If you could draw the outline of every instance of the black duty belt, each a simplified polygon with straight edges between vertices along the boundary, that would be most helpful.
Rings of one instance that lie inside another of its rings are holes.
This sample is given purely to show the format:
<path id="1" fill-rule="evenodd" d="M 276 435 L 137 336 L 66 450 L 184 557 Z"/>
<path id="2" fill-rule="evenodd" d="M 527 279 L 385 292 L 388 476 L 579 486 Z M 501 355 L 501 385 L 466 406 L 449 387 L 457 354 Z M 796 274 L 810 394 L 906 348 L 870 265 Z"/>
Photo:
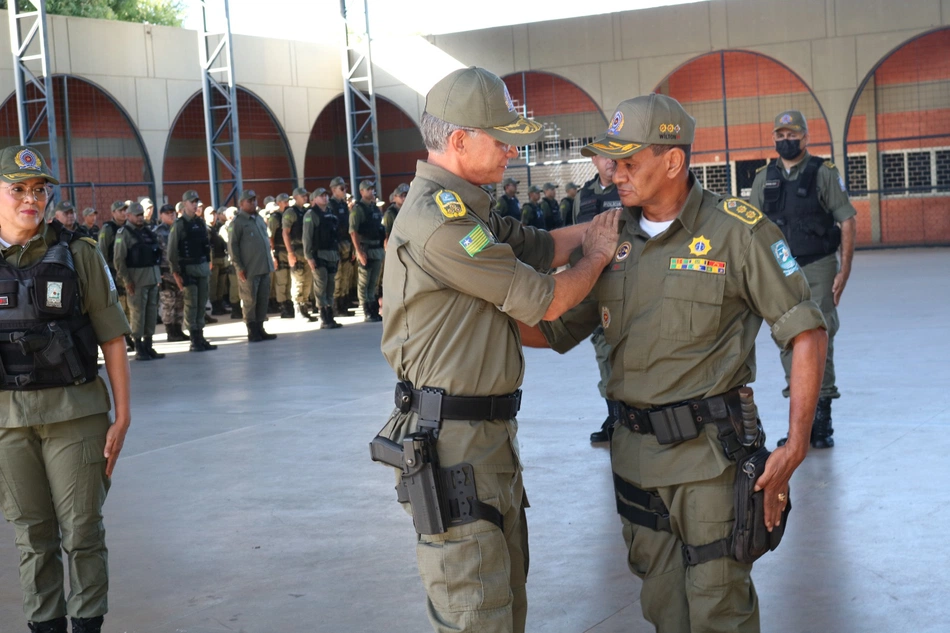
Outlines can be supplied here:
<path id="1" fill-rule="evenodd" d="M 741 405 L 737 388 L 726 393 L 708 398 L 695 400 L 690 400 L 675 404 L 643 409 L 629 406 L 622 402 L 616 403 L 616 416 L 625 427 L 634 433 L 655 435 L 659 444 L 672 444 L 698 437 L 701 427 L 706 424 L 729 419 L 741 419 Z"/>
<path id="2" fill-rule="evenodd" d="M 403 413 L 417 412 L 421 419 L 435 422 L 445 420 L 481 420 L 510 419 L 516 416 L 520 408 L 522 392 L 518 390 L 512 394 L 501 396 L 471 397 L 445 395 L 444 390 L 425 387 L 416 390 L 409 382 L 401 382 L 396 384 L 395 395 L 395 405 Z"/>

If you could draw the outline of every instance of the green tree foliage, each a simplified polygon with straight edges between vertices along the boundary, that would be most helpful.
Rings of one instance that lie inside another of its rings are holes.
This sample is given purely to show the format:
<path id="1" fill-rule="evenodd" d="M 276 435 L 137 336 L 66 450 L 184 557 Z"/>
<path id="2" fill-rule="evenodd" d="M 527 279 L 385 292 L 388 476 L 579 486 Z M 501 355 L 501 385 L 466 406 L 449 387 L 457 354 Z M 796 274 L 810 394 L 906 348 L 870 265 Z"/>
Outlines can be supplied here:
<path id="1" fill-rule="evenodd" d="M 58 15 L 117 20 L 181 27 L 185 8 L 183 0 L 47 0 L 46 7 L 48 13 Z M 7 9 L 8 0 L 0 0 L 0 9 Z"/>

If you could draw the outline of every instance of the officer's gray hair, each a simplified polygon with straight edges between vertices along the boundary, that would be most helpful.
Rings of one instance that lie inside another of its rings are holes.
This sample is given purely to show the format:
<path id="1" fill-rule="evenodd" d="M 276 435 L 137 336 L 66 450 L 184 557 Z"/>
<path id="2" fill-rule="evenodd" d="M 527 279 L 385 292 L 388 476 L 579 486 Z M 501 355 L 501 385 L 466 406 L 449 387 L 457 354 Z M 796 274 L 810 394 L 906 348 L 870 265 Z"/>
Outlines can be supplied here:
<path id="1" fill-rule="evenodd" d="M 447 146 L 447 141 L 450 135 L 458 130 L 466 131 L 473 136 L 478 134 L 480 130 L 457 125 L 447 122 L 432 115 L 424 112 L 421 119 L 420 126 L 420 131 L 425 145 L 428 151 L 439 154 L 444 153 Z"/>

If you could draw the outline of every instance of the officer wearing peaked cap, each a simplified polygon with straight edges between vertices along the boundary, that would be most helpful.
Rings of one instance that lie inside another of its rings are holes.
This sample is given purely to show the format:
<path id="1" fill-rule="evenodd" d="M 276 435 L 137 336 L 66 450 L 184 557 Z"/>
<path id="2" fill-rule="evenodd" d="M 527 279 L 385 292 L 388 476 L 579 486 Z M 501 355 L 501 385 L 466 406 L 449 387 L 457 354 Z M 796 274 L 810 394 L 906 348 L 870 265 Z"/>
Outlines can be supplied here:
<path id="1" fill-rule="evenodd" d="M 732 537 L 736 524 L 737 460 L 747 457 L 765 441 L 755 422 L 743 425 L 742 398 L 752 407 L 751 393 L 737 390 L 754 380 L 754 342 L 763 320 L 768 322 L 774 339 L 794 352 L 788 444 L 772 452 L 754 486 L 762 491 L 765 531 L 779 528 L 788 499 L 788 481 L 807 451 L 811 414 L 816 404 L 826 340 L 822 315 L 810 298 L 807 281 L 787 251 L 781 231 L 760 212 L 743 201 L 704 190 L 687 168 L 696 121 L 671 97 L 653 94 L 620 103 L 605 135 L 581 150 L 617 161 L 613 179 L 624 205 L 618 248 L 587 301 L 557 320 L 522 330 L 526 344 L 552 347 L 561 353 L 580 343 L 598 324 L 604 328 L 612 368 L 606 395 L 618 403 L 618 422 L 610 443 L 616 498 L 631 570 L 643 579 L 640 599 L 643 615 L 661 633 L 759 632 L 758 600 L 750 575 L 752 565 L 736 560 Z"/>
<path id="2" fill-rule="evenodd" d="M 416 176 L 390 236 L 384 282 L 382 353 L 396 372 L 402 397 L 380 436 L 400 443 L 410 433 L 433 449 L 442 467 L 472 468 L 475 500 L 439 534 L 424 525 L 422 507 L 411 508 L 418 533 L 417 560 L 426 591 L 429 619 L 436 632 L 461 631 L 524 632 L 527 607 L 525 589 L 528 561 L 525 501 L 516 437 L 516 419 L 524 366 L 515 319 L 534 324 L 543 319 L 554 319 L 586 295 L 616 247 L 616 215 L 607 214 L 593 223 L 550 233 L 523 226 L 519 220 L 490 212 L 490 197 L 480 186 L 499 180 L 518 145 L 534 142 L 544 133 L 540 124 L 517 115 L 502 79 L 483 69 L 473 67 L 455 71 L 438 82 L 428 94 L 420 127 L 429 158 L 417 164 Z M 427 415 L 438 420 L 419 420 L 422 391 L 441 390 L 443 405 Z M 540 272 L 566 263 L 565 255 L 584 241 L 587 255 L 570 270 L 553 276 Z"/>

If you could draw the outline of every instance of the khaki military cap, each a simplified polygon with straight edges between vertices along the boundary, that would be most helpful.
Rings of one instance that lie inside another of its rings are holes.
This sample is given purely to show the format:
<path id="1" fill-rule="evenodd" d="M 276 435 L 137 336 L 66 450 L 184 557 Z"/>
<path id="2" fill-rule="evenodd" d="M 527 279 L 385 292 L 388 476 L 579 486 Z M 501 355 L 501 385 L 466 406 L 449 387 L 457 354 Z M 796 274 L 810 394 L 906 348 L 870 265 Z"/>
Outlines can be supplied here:
<path id="1" fill-rule="evenodd" d="M 277 200 L 272 196 L 267 196 L 263 199 L 263 203 L 266 205 Z"/>
<path id="2" fill-rule="evenodd" d="M 359 186 L 359 190 L 368 190 L 375 189 L 375 181 L 370 179 L 360 181 Z"/>
<path id="3" fill-rule="evenodd" d="M 0 151 L 0 180 L 9 183 L 14 183 L 35 178 L 43 178 L 52 184 L 59 184 L 58 180 L 54 178 L 44 157 L 38 150 L 28 146 L 9 146 Z"/>
<path id="4" fill-rule="evenodd" d="M 276 196 L 275 201 L 277 203 L 290 201 L 289 200 L 290 198 L 289 194 L 285 193 L 281 193 Z"/>
<path id="5" fill-rule="evenodd" d="M 256 191 L 249 189 L 247 189 L 242 191 L 238 201 L 253 200 L 257 198 Z"/>
<path id="6" fill-rule="evenodd" d="M 579 189 L 579 186 L 573 182 L 568 182 L 565 186 L 565 191 L 570 190 L 575 190 Z"/>
<path id="7" fill-rule="evenodd" d="M 542 192 L 542 188 L 536 185 L 531 185 L 528 190 L 528 193 L 540 193 Z"/>
<path id="8" fill-rule="evenodd" d="M 503 143 L 516 146 L 530 144 L 540 139 L 544 132 L 541 124 L 520 115 L 515 108 L 505 84 L 498 76 L 484 69 L 475 66 L 454 71 L 436 83 L 426 96 L 425 112 L 442 120 L 459 126 L 483 130 L 493 138 Z"/>
<path id="9" fill-rule="evenodd" d="M 160 214 L 172 214 L 176 213 L 176 208 L 171 206 L 172 205 L 163 205 L 160 209 Z"/>
<path id="10" fill-rule="evenodd" d="M 617 108 L 605 135 L 584 147 L 581 151 L 584 156 L 601 155 L 615 160 L 629 157 L 651 145 L 691 145 L 694 139 L 695 121 L 676 100 L 668 96 L 659 94 L 650 94 L 621 102 Z"/>
<path id="11" fill-rule="evenodd" d="M 71 201 L 67 200 L 63 200 L 55 205 L 54 210 L 56 212 L 64 212 L 75 211 L 74 205 Z"/>
<path id="12" fill-rule="evenodd" d="M 410 189 L 410 185 L 406 183 L 402 183 L 395 188 L 394 194 L 398 196 L 403 196 L 408 193 Z"/>
<path id="13" fill-rule="evenodd" d="M 555 183 L 548 182 L 542 186 L 542 190 L 546 191 L 549 190 L 555 190 L 557 189 L 557 185 L 553 184 Z"/>
<path id="14" fill-rule="evenodd" d="M 200 201 L 200 197 L 196 190 L 189 190 L 184 193 L 182 197 L 182 201 Z"/>
<path id="15" fill-rule="evenodd" d="M 346 182 L 343 177 L 337 176 L 332 179 L 329 184 L 330 188 L 341 186 L 346 187 Z"/>
<path id="16" fill-rule="evenodd" d="M 322 187 L 317 187 L 311 194 L 311 199 L 314 199 L 320 196 L 328 194 L 327 189 Z"/>
<path id="17" fill-rule="evenodd" d="M 111 211 L 114 212 L 129 208 L 130 201 L 124 201 L 118 200 L 120 201 L 114 201 L 111 206 Z"/>
<path id="18" fill-rule="evenodd" d="M 144 215 L 144 208 L 140 202 L 134 202 L 129 205 L 128 211 L 129 215 Z"/>
<path id="19" fill-rule="evenodd" d="M 516 185 L 520 183 L 520 181 L 515 179 L 511 177 L 508 177 L 503 180 L 502 186 L 506 187 L 510 185 Z"/>
<path id="20" fill-rule="evenodd" d="M 293 190 L 292 195 L 295 196 L 299 195 L 302 196 L 308 196 L 309 194 L 308 190 L 306 188 L 302 187 L 298 187 Z"/>
<path id="21" fill-rule="evenodd" d="M 83 217 L 86 217 L 97 214 L 96 209 L 90 207 L 85 209 L 84 209 L 82 213 Z"/>
<path id="22" fill-rule="evenodd" d="M 773 132 L 782 129 L 790 129 L 799 132 L 807 132 L 807 122 L 804 116 L 800 111 L 794 110 L 789 110 L 781 113 L 775 118 Z"/>

